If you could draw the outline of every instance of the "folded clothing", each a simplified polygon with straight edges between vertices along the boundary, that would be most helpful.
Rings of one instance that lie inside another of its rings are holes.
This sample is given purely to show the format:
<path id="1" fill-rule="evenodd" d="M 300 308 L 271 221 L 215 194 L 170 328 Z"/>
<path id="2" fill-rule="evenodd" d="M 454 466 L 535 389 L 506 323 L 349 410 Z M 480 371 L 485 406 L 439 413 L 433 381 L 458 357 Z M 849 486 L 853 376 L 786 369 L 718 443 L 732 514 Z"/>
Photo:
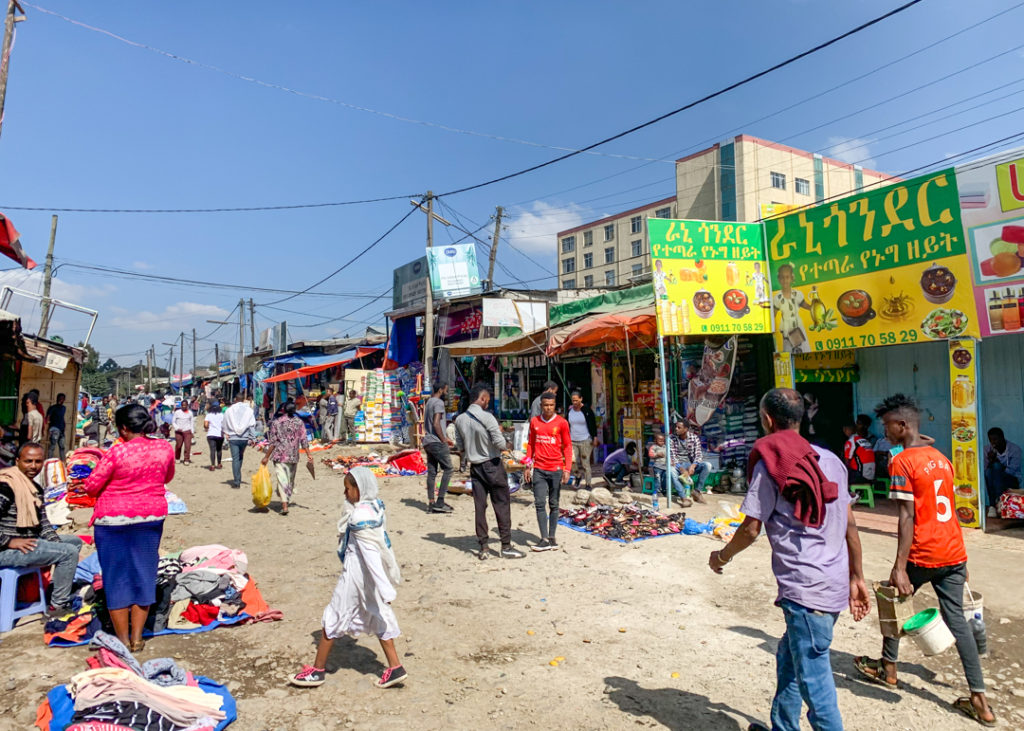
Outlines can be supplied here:
<path id="1" fill-rule="evenodd" d="M 173 722 L 156 711 L 137 701 L 115 701 L 101 704 L 85 710 L 76 711 L 72 719 L 74 723 L 101 722 L 108 724 L 113 724 L 115 728 L 126 728 L 138 731 L 178 731 L 182 726 Z"/>
<path id="2" fill-rule="evenodd" d="M 102 668 L 85 671 L 72 677 L 68 688 L 74 700 L 74 711 L 82 711 L 113 702 L 138 702 L 179 726 L 187 726 L 206 716 L 218 720 L 225 719 L 225 713 L 221 710 L 222 698 L 218 695 L 205 692 L 198 687 L 180 686 L 163 687 L 142 678 L 127 669 L 115 668 Z"/>
<path id="3" fill-rule="evenodd" d="M 183 613 L 183 618 L 191 622 L 205 626 L 217 620 L 219 613 L 218 607 L 208 604 L 203 604 L 191 603 Z"/>

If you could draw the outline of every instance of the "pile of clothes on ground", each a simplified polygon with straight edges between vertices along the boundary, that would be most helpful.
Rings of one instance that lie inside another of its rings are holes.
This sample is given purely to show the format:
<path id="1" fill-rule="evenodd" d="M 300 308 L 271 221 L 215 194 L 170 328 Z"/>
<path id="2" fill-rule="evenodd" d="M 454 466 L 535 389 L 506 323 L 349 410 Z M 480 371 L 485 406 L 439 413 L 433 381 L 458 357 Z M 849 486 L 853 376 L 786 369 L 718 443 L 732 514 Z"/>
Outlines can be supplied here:
<path id="1" fill-rule="evenodd" d="M 67 494 L 65 499 L 69 506 L 90 508 L 95 506 L 96 498 L 86 494 L 84 487 L 85 482 L 102 459 L 105 453 L 101 448 L 93 447 L 85 447 L 74 450 L 67 455 Z M 46 470 L 49 485 L 50 471 Z"/>
<path id="2" fill-rule="evenodd" d="M 685 517 L 684 513 L 664 515 L 636 503 L 620 506 L 606 506 L 600 505 L 560 510 L 560 523 L 575 530 L 588 533 L 612 540 L 627 542 L 668 535 L 682 534 Z"/>
<path id="3" fill-rule="evenodd" d="M 120 640 L 108 633 L 98 632 L 89 644 L 97 653 L 86 661 L 90 669 L 73 676 L 68 684 L 54 688 L 37 710 L 36 727 L 43 731 L 221 731 L 237 718 L 236 702 L 224 686 L 205 677 L 195 676 L 169 658 L 153 659 L 140 664 Z"/>
<path id="4" fill-rule="evenodd" d="M 322 459 L 323 464 L 332 470 L 346 472 L 353 467 L 359 466 L 368 468 L 378 477 L 403 476 L 413 476 L 425 474 L 426 468 L 420 451 L 415 449 L 406 449 L 383 459 L 378 453 L 370 453 L 365 455 L 347 456 L 341 455 Z"/>
<path id="5" fill-rule="evenodd" d="M 156 582 L 156 602 L 150 607 L 145 636 L 206 631 L 222 625 L 280 620 L 282 615 L 280 611 L 270 609 L 262 597 L 254 581 L 248 573 L 247 557 L 244 552 L 216 544 L 190 548 L 176 555 L 167 555 L 160 559 Z M 103 581 L 97 555 L 93 554 L 80 562 L 76 571 L 72 610 L 69 614 L 51 618 L 44 627 L 44 640 L 50 646 L 72 646 L 86 643 L 100 630 L 113 630 L 104 604 Z"/>

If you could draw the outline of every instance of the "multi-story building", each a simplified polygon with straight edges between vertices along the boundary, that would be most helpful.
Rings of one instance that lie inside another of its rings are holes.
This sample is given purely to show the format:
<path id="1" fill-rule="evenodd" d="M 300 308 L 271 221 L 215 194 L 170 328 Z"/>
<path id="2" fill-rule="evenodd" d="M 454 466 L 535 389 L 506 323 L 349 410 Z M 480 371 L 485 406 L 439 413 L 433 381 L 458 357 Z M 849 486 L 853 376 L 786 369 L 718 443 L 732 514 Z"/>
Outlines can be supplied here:
<path id="1" fill-rule="evenodd" d="M 852 193 L 894 179 L 887 174 L 748 135 L 740 135 L 676 161 L 676 195 L 618 214 L 572 228 L 557 235 L 560 288 L 625 285 L 640 280 L 651 272 L 647 246 L 645 218 L 652 217 L 738 221 L 753 221 L 797 207 Z"/>
<path id="2" fill-rule="evenodd" d="M 560 287 L 564 289 L 579 288 L 608 287 L 629 283 L 631 278 L 641 275 L 650 268 L 646 236 L 646 218 L 676 218 L 676 198 L 671 197 L 558 233 Z"/>

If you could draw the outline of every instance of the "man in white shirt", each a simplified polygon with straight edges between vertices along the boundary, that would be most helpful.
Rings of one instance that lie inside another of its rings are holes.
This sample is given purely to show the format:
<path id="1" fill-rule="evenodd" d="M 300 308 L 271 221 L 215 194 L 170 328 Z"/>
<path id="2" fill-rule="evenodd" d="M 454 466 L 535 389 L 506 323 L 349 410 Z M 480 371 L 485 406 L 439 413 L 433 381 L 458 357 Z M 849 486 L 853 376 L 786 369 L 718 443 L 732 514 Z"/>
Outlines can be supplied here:
<path id="1" fill-rule="evenodd" d="M 256 424 L 253 409 L 246 405 L 243 392 L 239 392 L 235 397 L 233 405 L 227 409 L 224 415 L 222 428 L 224 437 L 228 440 L 232 462 L 233 481 L 231 486 L 237 490 L 241 487 L 243 455 L 249 442 L 249 430 L 254 428 Z"/>

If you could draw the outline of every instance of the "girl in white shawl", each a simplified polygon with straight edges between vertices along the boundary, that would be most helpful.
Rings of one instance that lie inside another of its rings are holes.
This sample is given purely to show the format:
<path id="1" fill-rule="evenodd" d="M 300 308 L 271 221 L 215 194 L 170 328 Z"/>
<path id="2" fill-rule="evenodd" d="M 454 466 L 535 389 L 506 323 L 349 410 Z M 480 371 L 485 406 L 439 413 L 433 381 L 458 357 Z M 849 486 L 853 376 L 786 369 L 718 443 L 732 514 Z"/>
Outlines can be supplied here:
<path id="1" fill-rule="evenodd" d="M 397 595 L 395 587 L 402 580 L 386 530 L 385 505 L 378 498 L 378 484 L 372 472 L 365 467 L 355 467 L 346 474 L 344 482 L 346 500 L 338 526 L 339 532 L 338 554 L 344 567 L 329 605 L 325 608 L 322 621 L 323 633 L 313 665 L 305 665 L 300 672 L 290 678 L 292 685 L 305 687 L 318 686 L 325 682 L 327 659 L 335 640 L 344 635 L 374 634 L 378 637 L 389 665 L 376 685 L 386 688 L 404 681 L 409 676 L 398 659 L 393 639 L 401 634 L 396 617 L 390 605 Z"/>

